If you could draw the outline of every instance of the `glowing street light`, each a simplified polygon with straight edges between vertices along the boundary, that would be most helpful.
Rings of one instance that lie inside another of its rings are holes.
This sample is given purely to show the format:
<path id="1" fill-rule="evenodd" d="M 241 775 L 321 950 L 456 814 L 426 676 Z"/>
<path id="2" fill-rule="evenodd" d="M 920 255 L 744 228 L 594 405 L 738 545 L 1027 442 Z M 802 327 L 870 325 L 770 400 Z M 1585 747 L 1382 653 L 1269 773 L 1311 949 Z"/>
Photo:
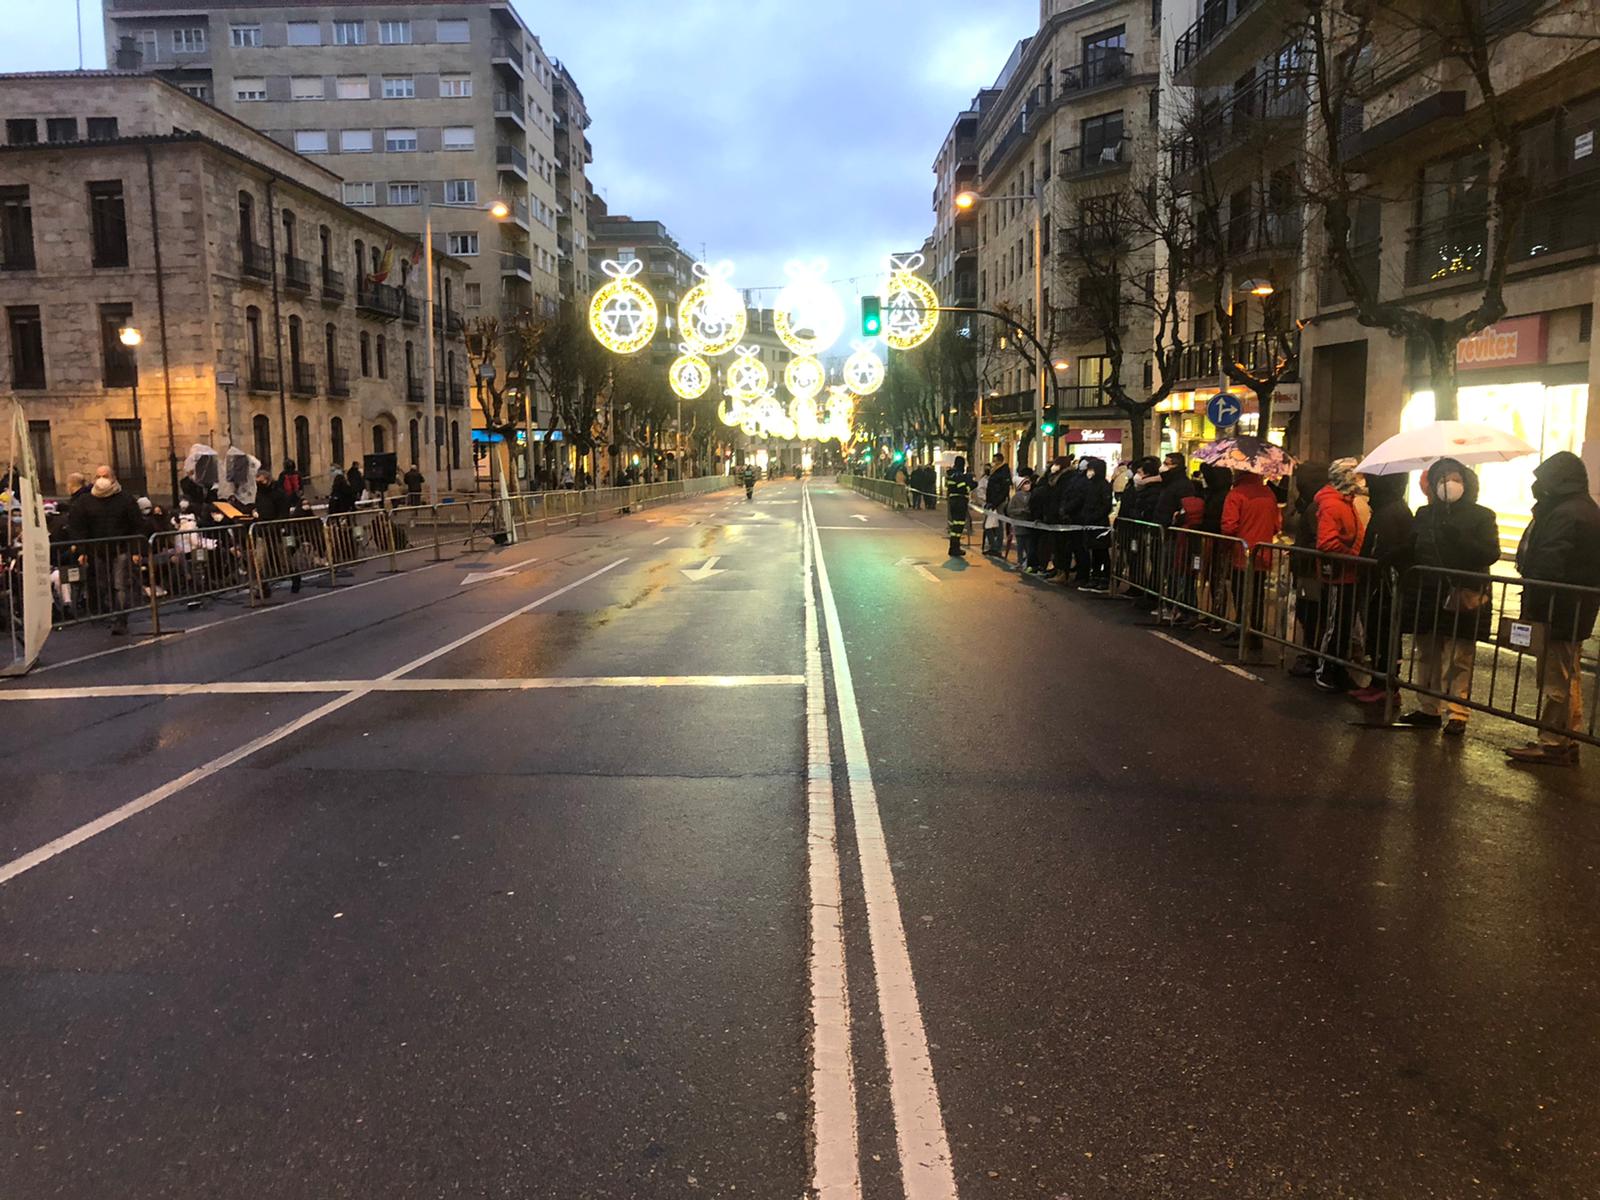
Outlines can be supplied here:
<path id="1" fill-rule="evenodd" d="M 142 344 L 143 337 L 141 332 L 138 328 L 131 326 L 125 326 L 118 329 L 119 341 L 125 346 L 132 348 L 137 347 Z"/>
<path id="2" fill-rule="evenodd" d="M 1267 297 L 1275 294 L 1275 287 L 1270 280 L 1262 280 L 1248 279 L 1241 284 L 1240 290 L 1258 297 Z"/>
<path id="3" fill-rule="evenodd" d="M 965 190 L 954 196 L 954 202 L 957 208 L 964 210 L 969 210 L 974 207 L 980 198 L 977 192 L 970 190 Z"/>

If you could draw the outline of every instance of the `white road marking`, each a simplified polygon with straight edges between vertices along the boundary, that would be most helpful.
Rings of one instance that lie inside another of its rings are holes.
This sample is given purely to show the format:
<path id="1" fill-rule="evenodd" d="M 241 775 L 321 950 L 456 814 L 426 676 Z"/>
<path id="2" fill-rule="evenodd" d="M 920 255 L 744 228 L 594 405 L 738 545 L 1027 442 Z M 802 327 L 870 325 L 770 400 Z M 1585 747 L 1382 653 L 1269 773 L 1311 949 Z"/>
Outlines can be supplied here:
<path id="1" fill-rule="evenodd" d="M 465 587 L 477 582 L 507 577 L 526 566 L 538 562 L 539 558 L 531 558 L 493 571 L 478 573 L 469 573 L 461 582 L 460 586 Z"/>
<path id="2" fill-rule="evenodd" d="M 703 581 L 709 577 L 725 573 L 723 569 L 716 569 L 715 564 L 720 560 L 720 556 L 711 556 L 700 567 L 689 569 L 681 569 L 681 573 L 691 581 L 698 582 Z"/>
<path id="3" fill-rule="evenodd" d="M 854 526 L 827 526 L 815 525 L 814 528 L 824 531 L 840 531 L 886 533 L 905 533 L 905 529 L 890 527 Z"/>
<path id="4" fill-rule="evenodd" d="M 919 563 L 914 565 L 915 570 L 926 579 L 937 584 L 942 583 L 942 580 L 924 564 Z"/>
<path id="5" fill-rule="evenodd" d="M 801 533 L 805 613 L 805 699 L 807 726 L 808 869 L 810 902 L 810 984 L 812 1025 L 811 1110 L 813 1157 L 812 1192 L 818 1200 L 857 1200 L 861 1196 L 859 1126 L 854 1085 L 850 1011 L 842 921 L 843 907 L 826 693 L 814 587 L 813 550 L 802 507 Z"/>
<path id="6" fill-rule="evenodd" d="M 917 997 L 907 944 L 840 621 L 809 496 L 803 513 L 812 527 L 813 551 L 832 666 L 835 697 L 850 786 L 850 797 L 866 907 L 879 1010 L 881 1014 L 905 1200 L 955 1200 L 957 1194 L 950 1151 L 929 1054 L 926 1031 Z"/>
<path id="7" fill-rule="evenodd" d="M 1243 678 L 1257 682 L 1263 682 L 1262 678 L 1234 664 L 1212 655 L 1177 638 L 1157 630 L 1150 632 L 1157 638 L 1186 651 L 1206 661 L 1217 665 L 1230 672 Z"/>
<path id="8" fill-rule="evenodd" d="M 141 813 L 151 807 L 265 749 L 371 693 L 375 688 L 366 682 L 307 713 L 152 790 L 34 850 L 0 866 L 1 885 Z M 627 561 L 625 557 L 522 606 L 437 649 L 407 663 L 381 677 L 378 682 L 394 681 L 519 617 L 590 582 Z"/>
<path id="9" fill-rule="evenodd" d="M 91 699 L 234 695 L 290 695 L 360 691 L 385 692 L 519 691 L 594 688 L 620 688 L 797 686 L 805 681 L 801 675 L 768 674 L 760 675 L 719 675 L 481 678 L 427 678 L 360 680 L 331 680 L 176 682 L 118 685 L 0 690 L 0 701 L 55 701 Z"/>
<path id="10" fill-rule="evenodd" d="M 852 519 L 862 522 L 866 522 L 870 519 L 867 515 L 859 514 L 852 514 Z"/>
<path id="11" fill-rule="evenodd" d="M 670 540 L 671 534 L 658 539 L 651 544 L 654 546 L 658 546 Z"/>

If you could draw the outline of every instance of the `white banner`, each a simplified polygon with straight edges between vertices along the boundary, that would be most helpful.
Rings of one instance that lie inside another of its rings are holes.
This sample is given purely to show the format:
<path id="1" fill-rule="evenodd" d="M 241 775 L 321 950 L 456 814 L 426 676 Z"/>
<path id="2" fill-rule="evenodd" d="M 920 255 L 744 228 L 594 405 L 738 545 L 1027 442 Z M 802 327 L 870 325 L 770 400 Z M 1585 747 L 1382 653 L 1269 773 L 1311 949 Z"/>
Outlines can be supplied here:
<path id="1" fill-rule="evenodd" d="M 20 595 L 22 612 L 23 655 L 0 667 L 0 676 L 22 675 L 33 668 L 52 627 L 52 602 L 50 576 L 50 542 L 35 464 L 31 451 L 26 416 L 20 403 L 15 403 L 12 425 L 12 472 L 16 498 L 20 502 L 21 530 L 20 554 L 13 564 L 20 574 L 20 587 L 13 587 L 12 596 Z"/>

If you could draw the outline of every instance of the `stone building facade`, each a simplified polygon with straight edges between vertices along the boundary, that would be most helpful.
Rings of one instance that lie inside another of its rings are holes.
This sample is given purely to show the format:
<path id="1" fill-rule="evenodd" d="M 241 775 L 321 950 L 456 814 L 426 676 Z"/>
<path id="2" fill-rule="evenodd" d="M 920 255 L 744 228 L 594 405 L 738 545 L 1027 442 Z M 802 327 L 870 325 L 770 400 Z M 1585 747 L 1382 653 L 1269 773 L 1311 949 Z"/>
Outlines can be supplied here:
<path id="1" fill-rule="evenodd" d="M 315 495 L 325 493 L 331 468 L 378 450 L 421 463 L 420 431 L 425 409 L 421 308 L 414 279 L 409 290 L 372 278 L 387 247 L 401 260 L 416 243 L 408 235 L 342 203 L 340 178 L 154 76 L 105 72 L 0 76 L 5 141 L 0 148 L 0 392 L 20 398 L 33 425 L 35 449 L 51 468 L 59 492 L 68 473 L 108 461 L 125 478 L 162 497 L 170 491 L 170 462 L 184 458 L 191 444 L 237 445 L 275 468 L 295 459 Z M 466 264 L 439 255 L 436 390 L 444 435 L 437 465 L 440 485 L 468 464 L 470 429 L 461 307 Z M 143 343 L 130 352 L 117 333 L 128 326 L 139 330 Z"/>

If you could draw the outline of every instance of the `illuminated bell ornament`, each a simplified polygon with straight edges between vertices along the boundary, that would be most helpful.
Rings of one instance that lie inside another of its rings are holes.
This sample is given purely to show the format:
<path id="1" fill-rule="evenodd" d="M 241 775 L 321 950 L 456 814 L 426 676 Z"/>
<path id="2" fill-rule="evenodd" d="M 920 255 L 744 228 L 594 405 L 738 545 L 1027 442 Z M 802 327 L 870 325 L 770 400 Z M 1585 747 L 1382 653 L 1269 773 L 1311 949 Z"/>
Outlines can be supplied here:
<path id="1" fill-rule="evenodd" d="M 921 253 L 905 256 L 890 256 L 890 278 L 885 288 L 884 313 L 885 340 L 893 349 L 910 350 L 920 345 L 931 337 L 938 323 L 938 298 L 932 287 L 914 272 L 925 262 Z"/>
<path id="2" fill-rule="evenodd" d="M 780 291 L 774 306 L 774 328 L 778 338 L 797 355 L 817 355 L 829 349 L 844 331 L 845 315 L 837 294 L 822 278 L 828 268 L 825 260 L 814 260 L 810 263 L 790 262 L 785 267 L 791 281 Z"/>
<path id="3" fill-rule="evenodd" d="M 626 264 L 606 260 L 601 269 L 612 279 L 595 292 L 590 307 L 590 329 L 597 341 L 611 352 L 624 355 L 637 353 L 651 343 L 657 327 L 658 312 L 655 300 L 647 289 L 634 278 L 643 270 L 643 261 L 637 259 Z"/>
<path id="4" fill-rule="evenodd" d="M 754 346 L 739 346 L 735 358 L 726 373 L 726 393 L 735 400 L 750 403 L 760 399 L 767 391 L 771 382 L 769 370 L 759 357 L 759 349 Z"/>
<path id="5" fill-rule="evenodd" d="M 678 311 L 681 330 L 693 352 L 712 357 L 719 356 L 734 348 L 745 334 L 748 320 L 742 295 L 727 282 L 733 271 L 732 262 L 723 261 L 716 264 L 694 263 L 693 271 L 701 281 L 682 298 Z"/>
<path id="6" fill-rule="evenodd" d="M 784 376 L 785 385 L 793 396 L 801 400 L 809 400 L 820 393 L 826 382 L 826 370 L 817 358 L 807 355 L 802 355 L 791 360 L 785 369 Z"/>
<path id="7" fill-rule="evenodd" d="M 843 368 L 844 378 L 851 391 L 858 396 L 871 395 L 882 386 L 885 376 L 885 368 L 881 359 L 866 346 L 858 344 L 856 351 L 846 361 Z"/>
<path id="8" fill-rule="evenodd" d="M 680 398 L 686 400 L 696 400 L 708 391 L 714 379 L 714 372 L 709 364 L 688 346 L 680 346 L 681 354 L 669 368 L 669 382 L 674 393 Z"/>
<path id="9" fill-rule="evenodd" d="M 743 401 L 726 399 L 719 404 L 717 414 L 720 421 L 729 426 L 737 426 L 743 422 L 745 413 L 745 406 Z"/>

